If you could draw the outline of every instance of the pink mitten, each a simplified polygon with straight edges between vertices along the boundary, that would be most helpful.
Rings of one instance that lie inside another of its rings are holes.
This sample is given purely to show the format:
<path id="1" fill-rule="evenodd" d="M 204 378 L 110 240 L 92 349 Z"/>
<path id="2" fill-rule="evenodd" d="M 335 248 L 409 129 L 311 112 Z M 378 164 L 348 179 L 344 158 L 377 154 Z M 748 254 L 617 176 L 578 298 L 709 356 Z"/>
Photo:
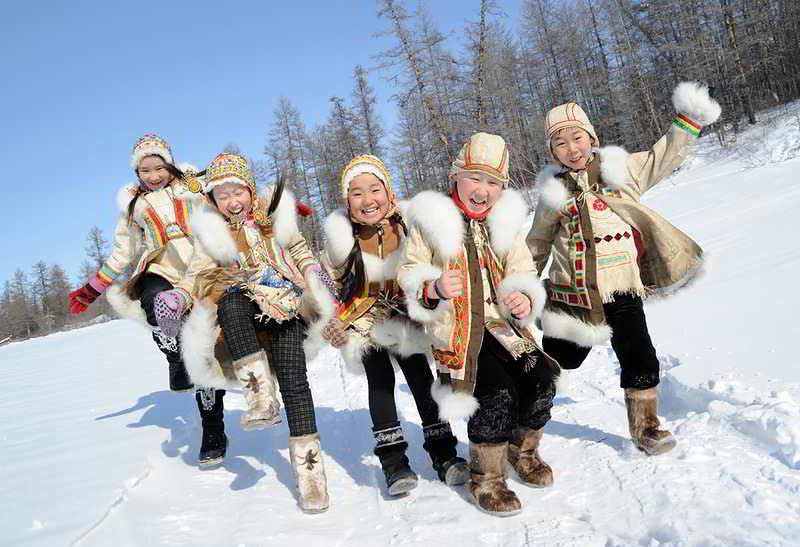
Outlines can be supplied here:
<path id="1" fill-rule="evenodd" d="M 182 317 L 188 309 L 191 303 L 191 298 L 185 290 L 178 288 L 160 292 L 157 294 L 154 300 L 154 310 L 157 323 L 164 335 L 173 338 L 177 336 L 180 328 Z"/>

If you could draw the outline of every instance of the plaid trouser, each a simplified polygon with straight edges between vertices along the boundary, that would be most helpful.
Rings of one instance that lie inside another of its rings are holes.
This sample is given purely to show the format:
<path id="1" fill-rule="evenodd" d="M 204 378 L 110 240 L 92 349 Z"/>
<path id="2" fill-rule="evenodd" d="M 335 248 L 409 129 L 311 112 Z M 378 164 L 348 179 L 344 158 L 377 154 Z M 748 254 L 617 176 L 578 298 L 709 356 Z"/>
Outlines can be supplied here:
<path id="1" fill-rule="evenodd" d="M 261 313 L 258 305 L 245 294 L 239 291 L 232 291 L 225 294 L 218 303 L 218 320 L 223 332 L 226 345 L 234 360 L 256 353 L 262 349 L 257 336 L 258 331 L 267 333 L 264 347 L 271 369 L 277 378 L 286 411 L 288 425 L 291 437 L 317 433 L 313 399 L 307 377 L 306 360 L 302 344 L 303 340 L 303 326 L 297 318 L 279 323 L 273 320 L 259 321 L 255 316 Z"/>

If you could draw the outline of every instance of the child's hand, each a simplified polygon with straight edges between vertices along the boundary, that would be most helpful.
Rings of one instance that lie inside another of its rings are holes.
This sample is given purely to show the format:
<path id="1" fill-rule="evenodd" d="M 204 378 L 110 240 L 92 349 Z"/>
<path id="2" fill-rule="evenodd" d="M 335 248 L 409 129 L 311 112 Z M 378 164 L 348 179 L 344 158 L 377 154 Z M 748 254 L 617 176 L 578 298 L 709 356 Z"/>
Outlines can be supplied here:
<path id="1" fill-rule="evenodd" d="M 68 294 L 68 306 L 70 314 L 75 315 L 83 313 L 101 294 L 90 284 L 88 283 L 80 288 L 73 291 Z"/>
<path id="2" fill-rule="evenodd" d="M 330 319 L 328 323 L 324 328 L 322 332 L 322 337 L 326 340 L 335 348 L 341 348 L 346 344 L 348 339 L 343 322 L 336 317 Z"/>
<path id="3" fill-rule="evenodd" d="M 502 303 L 507 306 L 512 316 L 518 319 L 523 319 L 529 315 L 531 311 L 531 302 L 529 298 L 519 291 L 515 291 L 501 298 Z"/>
<path id="4" fill-rule="evenodd" d="M 463 272 L 456 270 L 447 270 L 439 278 L 432 283 L 428 283 L 426 290 L 426 294 L 427 298 L 432 300 L 437 299 L 449 299 L 461 296 L 463 293 Z"/>
<path id="5" fill-rule="evenodd" d="M 191 296 L 182 289 L 170 289 L 158 293 L 154 300 L 154 312 L 156 317 L 156 321 L 161 330 L 166 336 L 174 338 L 178 335 L 180 330 L 182 317 L 188 310 L 192 302 Z"/>

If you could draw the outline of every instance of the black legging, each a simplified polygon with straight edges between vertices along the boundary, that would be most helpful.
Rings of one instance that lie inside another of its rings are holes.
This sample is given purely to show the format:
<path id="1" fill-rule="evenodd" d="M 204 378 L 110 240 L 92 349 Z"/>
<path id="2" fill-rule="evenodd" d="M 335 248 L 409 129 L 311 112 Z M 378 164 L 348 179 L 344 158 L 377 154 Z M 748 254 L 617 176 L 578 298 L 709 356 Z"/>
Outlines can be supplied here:
<path id="1" fill-rule="evenodd" d="M 299 436 L 317 432 L 313 399 L 307 377 L 306 360 L 302 344 L 303 340 L 303 327 L 299 320 L 293 319 L 278 323 L 274 320 L 258 321 L 255 316 L 261 313 L 258 305 L 243 292 L 233 291 L 224 295 L 218 303 L 218 320 L 223 331 L 225 343 L 234 360 L 256 353 L 262 349 L 257 333 L 266 333 L 266 337 L 262 337 L 270 366 L 277 379 L 285 407 L 290 435 Z"/>
<path id="2" fill-rule="evenodd" d="M 614 294 L 614 301 L 603 305 L 606 320 L 612 331 L 611 344 L 619 360 L 621 372 L 620 379 L 620 388 L 647 389 L 658 385 L 660 365 L 648 331 L 641 297 L 624 294 Z M 545 336 L 543 340 L 544 351 L 556 359 L 563 369 L 574 369 L 580 367 L 592 348 L 581 347 L 567 340 Z"/>
<path id="3" fill-rule="evenodd" d="M 395 400 L 395 373 L 388 352 L 384 349 L 372 348 L 367 351 L 362 360 L 367 376 L 369 409 L 373 427 L 376 431 L 396 426 L 399 422 Z M 439 423 L 438 408 L 430 393 L 433 377 L 426 357 L 420 353 L 406 358 L 396 357 L 399 366 L 402 371 L 416 404 L 423 426 Z"/>

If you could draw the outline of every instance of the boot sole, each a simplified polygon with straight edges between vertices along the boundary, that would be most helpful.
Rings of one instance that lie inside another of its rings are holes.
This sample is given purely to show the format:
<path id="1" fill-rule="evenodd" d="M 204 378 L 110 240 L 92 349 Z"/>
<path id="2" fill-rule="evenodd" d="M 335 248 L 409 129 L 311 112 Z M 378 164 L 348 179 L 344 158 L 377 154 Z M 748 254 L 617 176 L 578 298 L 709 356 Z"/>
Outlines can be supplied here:
<path id="1" fill-rule="evenodd" d="M 282 418 L 278 417 L 273 420 L 265 420 L 251 421 L 246 424 L 240 424 L 241 428 L 246 431 L 251 431 L 255 430 L 266 429 L 282 422 Z"/>
<path id="2" fill-rule="evenodd" d="M 301 508 L 301 511 L 307 514 L 319 514 L 328 511 L 329 507 L 330 506 L 325 506 L 324 508 L 314 509 Z"/>
<path id="3" fill-rule="evenodd" d="M 635 443 L 634 443 L 637 449 L 645 453 L 646 455 L 651 456 L 659 455 L 667 452 L 673 449 L 677 444 L 676 440 L 671 436 L 664 439 L 655 445 L 651 447 L 647 448 Z"/>
<path id="4" fill-rule="evenodd" d="M 191 392 L 195 391 L 195 387 L 196 386 L 192 385 L 188 387 L 175 389 L 171 387 L 170 391 L 174 393 L 182 393 Z"/>
<path id="5" fill-rule="evenodd" d="M 397 481 L 388 487 L 388 491 L 389 495 L 394 496 L 399 496 L 407 493 L 412 490 L 416 488 L 418 484 L 418 480 L 414 478 L 402 478 Z"/>
<path id="6" fill-rule="evenodd" d="M 498 512 L 494 511 L 490 511 L 481 507 L 477 502 L 476 498 L 473 496 L 471 496 L 473 501 L 474 506 L 481 512 L 492 516 L 503 517 L 509 517 L 517 515 L 522 513 L 523 509 L 521 508 L 517 510 L 511 511 Z"/>
<path id="7" fill-rule="evenodd" d="M 224 461 L 224 456 L 210 460 L 198 461 L 198 466 L 201 468 L 207 468 L 216 466 L 220 464 Z"/>
<path id="8" fill-rule="evenodd" d="M 447 486 L 457 486 L 462 485 L 469 481 L 470 477 L 470 471 L 468 466 L 465 462 L 464 464 L 455 464 L 446 472 L 444 481 Z"/>

